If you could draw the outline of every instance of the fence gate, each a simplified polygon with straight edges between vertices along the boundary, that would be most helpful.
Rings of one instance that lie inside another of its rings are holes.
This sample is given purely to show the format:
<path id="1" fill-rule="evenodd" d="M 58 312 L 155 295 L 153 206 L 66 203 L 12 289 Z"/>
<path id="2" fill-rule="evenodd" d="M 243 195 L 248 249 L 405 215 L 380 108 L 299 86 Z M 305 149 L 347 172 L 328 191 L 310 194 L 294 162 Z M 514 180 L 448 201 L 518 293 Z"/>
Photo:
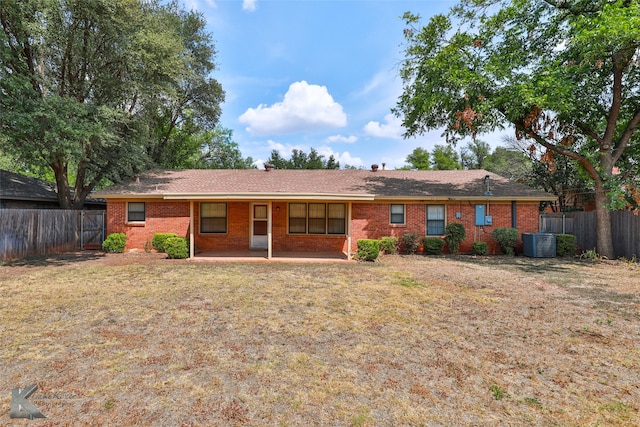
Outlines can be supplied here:
<path id="1" fill-rule="evenodd" d="M 96 249 L 101 249 L 104 238 L 105 226 L 104 228 L 105 215 L 105 211 L 84 210 L 80 212 L 81 217 L 80 226 L 81 227 L 80 234 L 81 241 L 80 246 L 81 250 Z"/>

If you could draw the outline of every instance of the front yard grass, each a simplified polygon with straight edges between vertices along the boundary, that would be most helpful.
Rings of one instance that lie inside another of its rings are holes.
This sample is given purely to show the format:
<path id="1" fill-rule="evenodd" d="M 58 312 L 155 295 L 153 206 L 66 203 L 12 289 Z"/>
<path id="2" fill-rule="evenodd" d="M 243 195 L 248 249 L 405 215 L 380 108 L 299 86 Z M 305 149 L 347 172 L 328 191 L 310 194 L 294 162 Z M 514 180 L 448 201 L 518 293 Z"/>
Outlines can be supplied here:
<path id="1" fill-rule="evenodd" d="M 26 425 L 9 417 L 11 389 L 38 383 L 39 389 L 29 400 L 49 418 L 32 422 L 32 426 L 85 425 L 224 426 L 233 425 L 324 425 L 357 426 L 506 425 L 617 426 L 640 425 L 640 266 L 622 263 L 512 257 L 449 257 L 387 256 L 377 263 L 335 264 L 202 263 L 161 259 L 148 254 L 63 257 L 0 265 L 0 424 Z"/>

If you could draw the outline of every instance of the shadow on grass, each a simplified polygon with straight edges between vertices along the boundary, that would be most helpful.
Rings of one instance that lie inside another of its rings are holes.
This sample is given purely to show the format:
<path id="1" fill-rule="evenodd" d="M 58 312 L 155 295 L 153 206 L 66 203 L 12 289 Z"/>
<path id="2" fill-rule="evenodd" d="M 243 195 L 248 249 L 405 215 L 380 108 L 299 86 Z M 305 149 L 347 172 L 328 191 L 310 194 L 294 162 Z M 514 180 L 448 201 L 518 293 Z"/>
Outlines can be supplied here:
<path id="1" fill-rule="evenodd" d="M 455 260 L 459 262 L 485 266 L 494 266 L 508 269 L 512 269 L 529 274 L 554 272 L 561 274 L 567 274 L 589 262 L 575 258 L 537 258 L 527 257 L 520 255 L 516 256 L 498 255 L 476 256 L 460 255 L 449 259 Z"/>
<path id="2" fill-rule="evenodd" d="M 44 256 L 28 257 L 16 260 L 6 261 L 0 262 L 0 266 L 7 267 L 38 267 L 63 266 L 95 260 L 105 257 L 105 253 L 101 251 L 91 251 L 87 250 L 85 251 L 64 253 L 62 254 L 53 254 Z"/>

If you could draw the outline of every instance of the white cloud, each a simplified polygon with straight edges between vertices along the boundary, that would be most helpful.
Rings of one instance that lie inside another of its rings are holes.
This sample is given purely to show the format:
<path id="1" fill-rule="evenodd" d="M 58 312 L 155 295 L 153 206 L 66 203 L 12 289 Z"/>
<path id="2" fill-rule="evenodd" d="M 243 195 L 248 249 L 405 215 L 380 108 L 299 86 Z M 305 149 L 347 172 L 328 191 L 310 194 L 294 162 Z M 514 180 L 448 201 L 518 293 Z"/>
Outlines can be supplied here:
<path id="1" fill-rule="evenodd" d="M 345 127 L 347 123 L 347 119 L 342 107 L 339 103 L 335 102 L 325 86 L 310 85 L 305 81 L 292 83 L 282 101 L 269 106 L 261 103 L 256 109 L 250 108 L 237 119 L 242 123 L 248 124 L 246 130 L 250 133 L 256 135 L 281 134 L 329 128 Z"/>
<path id="2" fill-rule="evenodd" d="M 256 9 L 256 1 L 258 0 L 243 0 L 243 7 L 242 5 L 243 10 L 250 12 L 254 12 Z"/>
<path id="3" fill-rule="evenodd" d="M 327 161 L 332 154 L 334 156 L 335 160 L 339 162 L 341 167 L 347 165 L 359 167 L 363 165 L 362 159 L 358 157 L 353 157 L 350 153 L 346 151 L 341 153 L 333 150 L 327 146 L 323 146 L 317 149 L 319 154 L 324 156 Z"/>
<path id="4" fill-rule="evenodd" d="M 366 134 L 375 137 L 397 139 L 402 139 L 402 135 L 404 132 L 401 119 L 392 114 L 388 114 L 384 116 L 385 123 L 381 124 L 381 122 L 371 121 L 364 126 L 364 130 Z"/>
<path id="5" fill-rule="evenodd" d="M 338 134 L 339 135 L 328 136 L 330 137 L 326 138 L 326 142 L 331 143 L 354 143 L 356 142 L 358 138 L 357 137 L 353 135 L 349 136 L 345 136 Z"/>

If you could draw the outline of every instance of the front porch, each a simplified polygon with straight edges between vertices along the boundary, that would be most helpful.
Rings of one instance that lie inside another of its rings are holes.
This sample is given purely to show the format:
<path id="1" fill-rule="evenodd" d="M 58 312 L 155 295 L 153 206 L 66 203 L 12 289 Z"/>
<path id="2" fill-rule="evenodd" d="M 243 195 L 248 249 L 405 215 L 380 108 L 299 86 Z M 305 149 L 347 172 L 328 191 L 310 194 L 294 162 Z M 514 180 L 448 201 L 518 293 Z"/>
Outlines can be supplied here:
<path id="1" fill-rule="evenodd" d="M 346 254 L 342 252 L 332 251 L 307 252 L 299 251 L 273 251 L 271 259 L 268 258 L 267 250 L 254 249 L 250 250 L 209 251 L 197 252 L 190 260 L 201 262 L 282 262 L 305 263 L 321 263 L 325 262 L 332 263 L 340 262 L 349 263 L 356 261 L 350 260 Z"/>

